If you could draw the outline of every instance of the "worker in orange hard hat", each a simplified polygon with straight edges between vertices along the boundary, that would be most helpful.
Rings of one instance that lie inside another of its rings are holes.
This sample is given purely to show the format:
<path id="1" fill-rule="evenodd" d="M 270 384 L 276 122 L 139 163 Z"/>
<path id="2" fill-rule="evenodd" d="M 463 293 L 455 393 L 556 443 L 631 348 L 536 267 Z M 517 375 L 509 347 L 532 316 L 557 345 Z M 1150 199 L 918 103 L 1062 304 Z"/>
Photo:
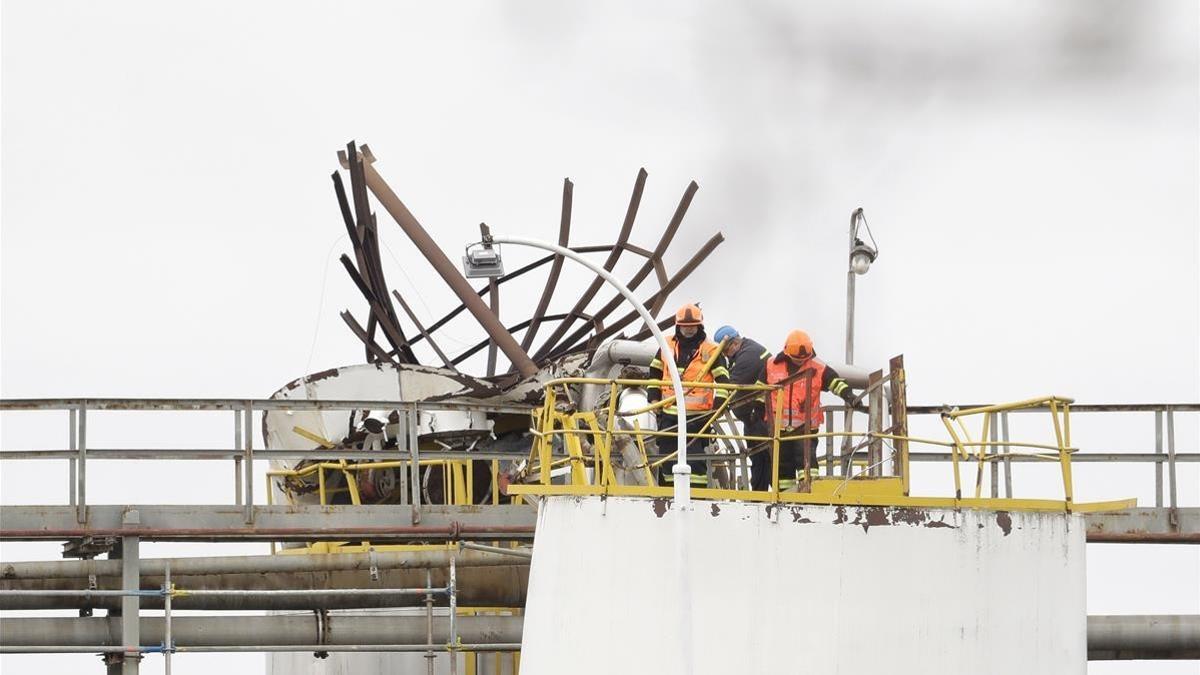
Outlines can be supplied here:
<path id="1" fill-rule="evenodd" d="M 818 359 L 811 339 L 805 331 L 793 330 L 788 335 L 783 349 L 775 358 L 768 359 L 766 371 L 767 384 L 780 385 L 780 390 L 772 391 L 768 400 L 766 415 L 769 422 L 779 409 L 777 422 L 784 437 L 818 432 L 824 416 L 820 404 L 820 391 L 828 391 L 840 397 L 853 407 L 857 401 L 848 383 L 831 368 Z M 780 479 L 794 479 L 797 469 L 817 469 L 815 454 L 817 438 L 784 441 L 780 445 Z"/>
<path id="2" fill-rule="evenodd" d="M 698 304 L 688 303 L 675 312 L 675 334 L 666 338 L 671 354 L 661 353 L 650 363 L 650 379 L 666 380 L 670 378 L 664 376 L 666 358 L 672 358 L 675 362 L 683 382 L 705 382 L 724 385 L 730 381 L 727 363 L 717 344 L 707 339 L 702 312 Z M 729 396 L 729 390 L 714 387 L 685 389 L 683 403 L 688 419 L 688 434 L 698 433 L 710 416 L 709 414 Z M 678 401 L 674 401 L 674 389 L 670 383 L 658 388 L 652 388 L 648 393 L 649 400 L 656 403 L 668 397 L 673 400 L 660 410 L 659 430 L 675 429 Z M 688 459 L 696 483 L 704 482 L 706 474 L 706 462 Z M 677 451 L 675 437 L 659 437 L 659 447 L 666 452 Z M 669 477 L 673 461 L 662 464 L 660 476 Z M 688 441 L 689 454 L 703 448 L 703 443 Z"/>

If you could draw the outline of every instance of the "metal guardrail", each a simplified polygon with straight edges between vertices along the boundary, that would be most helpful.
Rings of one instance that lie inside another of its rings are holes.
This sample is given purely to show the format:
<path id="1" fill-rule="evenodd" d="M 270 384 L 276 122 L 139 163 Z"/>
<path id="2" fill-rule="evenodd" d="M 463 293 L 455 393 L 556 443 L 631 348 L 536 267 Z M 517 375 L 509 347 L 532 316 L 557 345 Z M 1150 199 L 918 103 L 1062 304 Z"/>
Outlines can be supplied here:
<path id="1" fill-rule="evenodd" d="M 375 400 L 286 400 L 276 399 L 68 398 L 64 399 L 0 399 L 0 411 L 64 411 L 69 413 L 69 447 L 65 449 L 0 450 L 0 460 L 67 459 L 69 480 L 68 494 L 69 504 L 76 507 L 78 523 L 87 522 L 87 459 L 173 459 L 234 460 L 234 503 L 243 507 L 246 523 L 254 522 L 254 493 L 253 468 L 255 459 L 328 459 L 331 453 L 326 449 L 304 450 L 255 449 L 253 417 L 256 412 L 281 411 L 364 410 L 379 409 L 400 411 L 409 431 L 402 446 L 393 451 L 335 451 L 339 458 L 411 461 L 415 478 L 421 458 L 416 442 L 417 412 L 424 410 L 456 410 L 527 415 L 533 407 L 495 403 L 455 402 L 403 402 Z M 89 411 L 228 411 L 233 413 L 233 448 L 136 449 L 132 448 L 88 448 L 87 419 Z M 465 453 L 450 451 L 429 453 L 425 459 L 462 459 Z M 500 453 L 472 453 L 475 459 L 494 459 L 506 456 Z M 420 505 L 417 493 L 414 497 L 414 514 Z"/>
<path id="2" fill-rule="evenodd" d="M 417 426 L 411 422 L 418 410 L 447 408 L 513 414 L 528 414 L 535 409 L 529 406 L 466 402 L 438 402 L 406 403 L 378 400 L 295 401 L 266 399 L 102 398 L 66 398 L 58 399 L 0 399 L 0 411 L 59 411 L 68 413 L 69 447 L 64 449 L 0 449 L 0 460 L 67 460 L 69 477 L 68 503 L 76 508 L 78 523 L 87 521 L 87 463 L 89 459 L 232 460 L 234 464 L 234 503 L 243 507 L 247 524 L 254 520 L 253 462 L 257 459 L 330 459 L 330 449 L 297 450 L 255 449 L 253 413 L 278 410 L 397 410 L 406 416 L 412 430 Z M 97 411 L 227 411 L 233 413 L 233 448 L 89 448 L 87 434 L 88 412 Z M 1073 404 L 1071 413 L 1155 413 L 1154 453 L 1071 453 L 1071 462 L 1154 463 L 1156 508 L 1179 509 L 1178 463 L 1200 463 L 1200 453 L 1178 453 L 1175 440 L 1176 414 L 1200 412 L 1200 404 Z M 990 496 L 1012 498 L 1012 463 L 1034 460 L 1010 453 L 1009 415 L 1048 411 L 1047 405 L 1015 410 L 989 412 L 988 439 L 974 442 L 1002 449 L 998 456 L 988 462 Z M 459 451 L 427 451 L 418 454 L 411 439 L 403 437 L 395 450 L 367 451 L 337 449 L 333 454 L 340 459 L 408 462 L 414 466 L 425 460 L 464 460 L 467 453 Z M 817 458 L 827 476 L 836 475 L 838 457 L 834 450 L 834 438 L 856 435 L 848 431 L 829 431 L 816 435 L 825 438 L 825 453 Z M 957 451 L 940 452 L 909 452 L 909 462 L 953 462 Z M 905 416 L 943 415 L 949 406 L 906 406 Z M 480 460 L 519 459 L 524 454 L 472 451 L 469 458 Z M 838 412 L 847 412 L 844 406 L 824 406 L 827 429 L 833 429 Z M 883 410 L 872 418 L 867 436 L 873 433 L 881 441 Z M 699 456 L 706 459 L 745 459 L 742 454 Z M 663 455 L 651 455 L 650 459 L 661 460 Z M 889 408 L 895 423 L 895 406 Z"/>

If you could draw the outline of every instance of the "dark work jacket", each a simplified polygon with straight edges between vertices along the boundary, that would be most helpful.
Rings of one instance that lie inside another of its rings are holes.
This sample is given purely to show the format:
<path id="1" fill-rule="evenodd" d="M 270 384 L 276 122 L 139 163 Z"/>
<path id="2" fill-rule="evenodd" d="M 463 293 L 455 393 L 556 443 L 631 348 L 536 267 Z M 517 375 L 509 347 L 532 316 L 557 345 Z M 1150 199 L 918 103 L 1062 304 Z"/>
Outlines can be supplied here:
<path id="1" fill-rule="evenodd" d="M 748 385 L 766 382 L 766 364 L 771 355 L 762 345 L 743 336 L 741 348 L 730 357 L 730 382 L 739 385 Z M 763 401 L 762 396 L 753 396 L 748 392 L 734 392 L 734 403 L 731 407 L 735 415 L 744 421 L 761 417 Z"/>

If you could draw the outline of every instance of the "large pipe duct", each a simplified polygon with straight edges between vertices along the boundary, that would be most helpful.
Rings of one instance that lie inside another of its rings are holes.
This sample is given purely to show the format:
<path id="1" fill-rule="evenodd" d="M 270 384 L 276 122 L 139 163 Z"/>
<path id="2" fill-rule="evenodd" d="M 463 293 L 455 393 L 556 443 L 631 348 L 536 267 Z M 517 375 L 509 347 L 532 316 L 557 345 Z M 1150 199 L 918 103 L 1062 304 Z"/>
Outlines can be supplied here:
<path id="1" fill-rule="evenodd" d="M 1200 659 L 1200 615 L 1093 615 L 1088 617 L 1087 632 L 1088 660 L 1188 659 Z"/>
<path id="2" fill-rule="evenodd" d="M 424 644 L 428 619 L 419 613 L 411 615 L 329 615 L 322 628 L 309 614 L 293 616 L 250 616 L 172 617 L 172 637 L 178 646 L 208 646 L 396 644 Z M 1200 615 L 1107 616 L 1088 616 L 1088 660 L 1200 659 Z M 76 618 L 17 617 L 0 621 L 0 646 L 24 645 L 58 647 L 119 644 L 120 619 L 116 617 Z M 522 638 L 522 616 L 462 616 L 457 620 L 459 637 L 464 643 L 519 643 Z M 164 639 L 162 617 L 143 617 L 139 621 L 143 644 L 160 644 Z M 444 616 L 434 616 L 434 644 L 449 641 L 448 619 Z"/>
<path id="3" fill-rule="evenodd" d="M 425 569 L 378 568 L 378 581 L 372 581 L 368 570 L 270 572 L 253 571 L 217 574 L 178 574 L 172 568 L 172 581 L 178 589 L 186 591 L 228 591 L 233 590 L 266 591 L 296 589 L 311 591 L 302 595 L 275 595 L 260 593 L 229 595 L 181 595 L 172 599 L 172 608 L 218 611 L 340 609 L 421 606 L 424 600 L 421 595 L 342 595 L 327 589 L 400 589 L 425 587 Z M 509 556 L 512 564 L 466 567 L 457 569 L 458 603 L 464 606 L 491 607 L 520 607 L 524 605 L 528 584 L 529 563 Z M 0 579 L 0 610 L 26 610 L 90 608 L 118 609 L 121 598 L 72 596 L 6 595 L 1 590 L 36 591 L 80 591 L 87 588 L 87 578 L 57 578 Z M 97 576 L 97 590 L 120 590 L 120 576 Z M 162 575 L 142 575 L 140 585 L 141 590 L 159 590 L 163 582 Z M 435 568 L 430 570 L 435 588 L 448 584 L 448 570 Z M 155 595 L 141 598 L 141 608 L 162 609 L 163 597 Z"/>
<path id="4" fill-rule="evenodd" d="M 409 569 L 448 568 L 452 556 L 459 568 L 482 566 L 511 565 L 516 562 L 513 556 L 490 552 L 436 550 L 432 551 L 380 551 L 369 553 L 342 553 L 142 559 L 140 563 L 143 576 L 162 577 L 168 564 L 174 576 L 255 573 L 359 571 L 367 572 L 373 567 L 380 569 Z M 64 578 L 85 579 L 90 576 L 115 577 L 121 575 L 121 560 L 87 560 L 20 562 L 0 563 L 0 588 L 8 588 L 5 582 L 39 579 Z"/>
<path id="5" fill-rule="evenodd" d="M 172 640 L 178 646 L 338 645 L 427 644 L 428 617 L 423 612 L 406 615 L 326 615 L 321 622 L 316 621 L 313 614 L 257 616 L 172 616 Z M 37 617 L 33 618 L 6 618 L 0 625 L 0 646 L 120 646 L 121 617 Z M 523 616 L 459 616 L 456 622 L 456 632 L 464 644 L 520 643 Z M 164 617 L 140 617 L 141 644 L 156 645 L 164 642 Z M 433 616 L 433 645 L 450 643 L 448 616 Z"/>

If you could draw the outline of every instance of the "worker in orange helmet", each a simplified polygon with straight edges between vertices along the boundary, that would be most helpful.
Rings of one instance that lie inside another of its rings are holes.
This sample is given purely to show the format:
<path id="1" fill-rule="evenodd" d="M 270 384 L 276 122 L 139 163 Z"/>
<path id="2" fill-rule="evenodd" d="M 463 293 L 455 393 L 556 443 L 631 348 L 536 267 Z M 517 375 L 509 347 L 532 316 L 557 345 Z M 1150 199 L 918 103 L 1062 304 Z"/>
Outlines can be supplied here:
<path id="1" fill-rule="evenodd" d="M 768 359 L 766 371 L 767 384 L 780 385 L 781 389 L 770 392 L 766 413 L 768 422 L 780 408 L 778 423 L 781 436 L 792 436 L 818 432 L 823 419 L 820 403 L 820 391 L 828 391 L 840 397 L 853 407 L 857 402 L 849 384 L 830 367 L 818 359 L 811 339 L 805 331 L 793 330 L 788 335 L 783 349 L 775 358 Z M 807 468 L 817 468 L 815 453 L 817 438 L 784 441 L 780 445 L 780 479 L 790 479 L 795 477 L 797 470 Z"/>
<path id="2" fill-rule="evenodd" d="M 673 358 L 683 382 L 707 382 L 717 384 L 728 384 L 729 376 L 727 362 L 715 343 L 707 339 L 702 312 L 698 304 L 688 303 L 675 312 L 675 335 L 665 338 L 672 354 L 660 353 L 650 364 L 649 379 L 668 380 L 664 375 L 666 358 Z M 698 433 L 715 409 L 729 396 L 729 390 L 718 388 L 693 388 L 684 390 L 684 406 L 688 417 L 687 430 L 689 434 Z M 674 401 L 660 409 L 659 430 L 675 429 L 678 401 Z M 659 388 L 652 388 L 648 393 L 649 400 L 654 403 L 675 395 L 673 386 L 669 383 Z M 706 461 L 688 459 L 693 475 L 693 482 L 702 483 L 706 476 Z M 667 452 L 678 451 L 675 437 L 659 436 L 659 449 Z M 705 443 L 689 440 L 688 445 L 689 454 L 703 450 Z M 666 462 L 660 467 L 663 483 L 670 475 L 672 462 Z"/>

